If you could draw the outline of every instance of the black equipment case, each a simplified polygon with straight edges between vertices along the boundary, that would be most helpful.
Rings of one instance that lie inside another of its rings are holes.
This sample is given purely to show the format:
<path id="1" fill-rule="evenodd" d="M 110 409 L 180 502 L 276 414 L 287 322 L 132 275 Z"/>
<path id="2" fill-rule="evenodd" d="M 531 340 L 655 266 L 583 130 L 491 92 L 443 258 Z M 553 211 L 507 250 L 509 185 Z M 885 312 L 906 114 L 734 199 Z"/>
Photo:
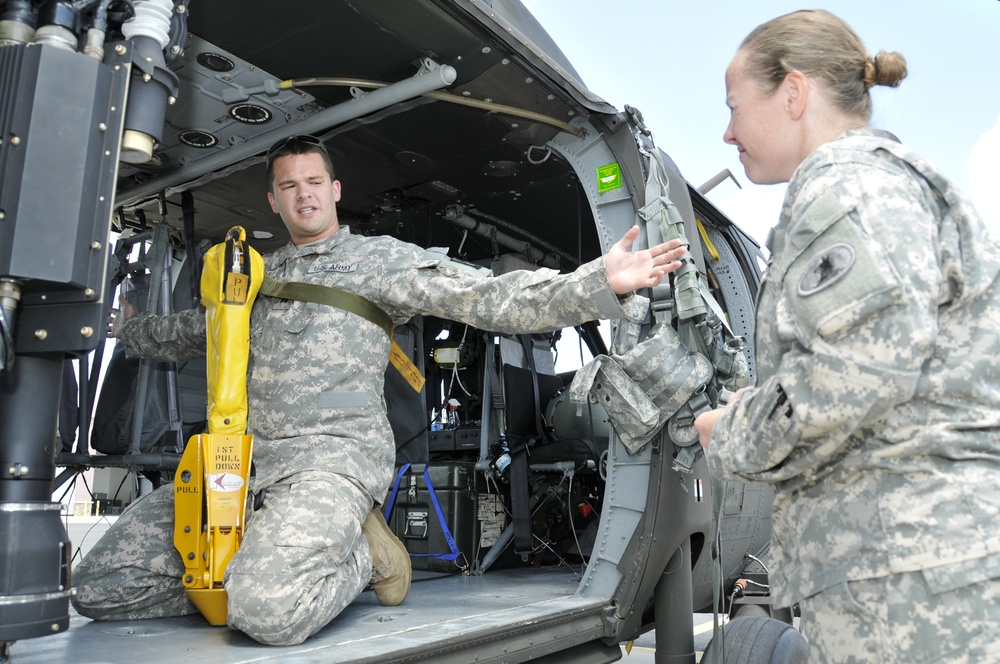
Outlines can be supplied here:
<path id="1" fill-rule="evenodd" d="M 509 522 L 504 497 L 491 485 L 488 490 L 485 478 L 476 472 L 472 462 L 449 461 L 429 464 L 406 464 L 396 469 L 396 478 L 385 503 L 389 527 L 402 541 L 411 555 L 414 570 L 457 572 L 477 567 L 500 537 Z M 511 546 L 490 567 L 511 567 L 518 563 L 519 557 L 514 555 Z"/>

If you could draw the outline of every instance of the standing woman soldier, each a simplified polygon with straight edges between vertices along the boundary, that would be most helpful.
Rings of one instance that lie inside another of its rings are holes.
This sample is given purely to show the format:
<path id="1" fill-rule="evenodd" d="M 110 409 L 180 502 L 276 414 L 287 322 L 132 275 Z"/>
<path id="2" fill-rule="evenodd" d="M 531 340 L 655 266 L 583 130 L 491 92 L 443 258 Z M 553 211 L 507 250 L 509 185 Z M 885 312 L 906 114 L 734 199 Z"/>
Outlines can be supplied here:
<path id="1" fill-rule="evenodd" d="M 861 662 L 1000 661 L 1000 255 L 1000 249 L 966 198 L 940 172 L 887 134 L 869 128 L 872 85 L 897 86 L 907 73 L 901 54 L 881 52 L 873 59 L 850 27 L 827 11 L 800 11 L 759 25 L 745 40 L 726 71 L 727 101 L 732 113 L 724 139 L 737 147 L 748 178 L 758 184 L 789 182 L 780 218 L 767 241 L 772 258 L 759 295 L 756 340 L 758 386 L 743 391 L 726 409 L 707 412 L 695 422 L 715 478 L 769 483 L 775 488 L 771 585 L 776 605 L 801 607 L 801 631 L 810 643 L 810 662 Z"/>

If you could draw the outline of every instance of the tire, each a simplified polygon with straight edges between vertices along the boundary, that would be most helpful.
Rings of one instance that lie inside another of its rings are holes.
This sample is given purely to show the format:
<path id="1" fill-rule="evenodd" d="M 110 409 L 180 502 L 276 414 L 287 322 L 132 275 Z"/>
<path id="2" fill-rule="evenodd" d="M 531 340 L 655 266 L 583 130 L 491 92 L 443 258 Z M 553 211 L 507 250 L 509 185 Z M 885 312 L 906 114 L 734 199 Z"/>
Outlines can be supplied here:
<path id="1" fill-rule="evenodd" d="M 750 604 L 742 604 L 737 606 L 731 617 L 734 619 L 738 617 L 745 617 L 758 616 L 775 618 L 789 625 L 793 625 L 793 614 L 791 608 L 775 608 L 768 605 Z"/>
<path id="2" fill-rule="evenodd" d="M 733 619 L 721 629 L 721 636 L 724 647 L 719 648 L 715 638 L 709 643 L 700 664 L 806 664 L 808 656 L 808 645 L 798 631 L 786 623 L 779 620 L 760 616 L 746 616 Z"/>
<path id="3" fill-rule="evenodd" d="M 771 615 L 767 605 L 755 604 L 741 604 L 736 607 L 735 611 L 732 615 L 733 619 L 741 617 L 771 617 Z"/>

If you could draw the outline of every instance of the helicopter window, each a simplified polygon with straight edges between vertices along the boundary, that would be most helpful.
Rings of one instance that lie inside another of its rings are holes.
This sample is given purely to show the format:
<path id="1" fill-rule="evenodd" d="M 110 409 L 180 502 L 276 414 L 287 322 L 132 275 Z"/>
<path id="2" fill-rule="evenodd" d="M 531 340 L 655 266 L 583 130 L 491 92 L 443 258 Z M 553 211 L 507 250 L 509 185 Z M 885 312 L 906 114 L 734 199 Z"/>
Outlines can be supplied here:
<path id="1" fill-rule="evenodd" d="M 555 344 L 555 373 L 560 374 L 574 372 L 594 359 L 594 355 L 575 327 L 568 327 L 561 331 Z M 600 321 L 599 330 L 606 346 L 610 346 L 611 333 L 609 321 Z"/>

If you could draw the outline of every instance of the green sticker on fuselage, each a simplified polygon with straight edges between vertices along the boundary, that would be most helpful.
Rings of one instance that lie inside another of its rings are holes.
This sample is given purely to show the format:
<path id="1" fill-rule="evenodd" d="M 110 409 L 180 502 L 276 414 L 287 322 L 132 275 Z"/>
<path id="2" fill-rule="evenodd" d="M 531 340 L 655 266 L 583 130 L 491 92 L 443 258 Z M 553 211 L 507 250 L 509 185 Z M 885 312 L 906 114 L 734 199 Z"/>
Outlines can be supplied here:
<path id="1" fill-rule="evenodd" d="M 622 184 L 620 169 L 619 164 L 615 162 L 597 168 L 598 193 L 602 194 L 614 189 L 620 188 Z"/>

